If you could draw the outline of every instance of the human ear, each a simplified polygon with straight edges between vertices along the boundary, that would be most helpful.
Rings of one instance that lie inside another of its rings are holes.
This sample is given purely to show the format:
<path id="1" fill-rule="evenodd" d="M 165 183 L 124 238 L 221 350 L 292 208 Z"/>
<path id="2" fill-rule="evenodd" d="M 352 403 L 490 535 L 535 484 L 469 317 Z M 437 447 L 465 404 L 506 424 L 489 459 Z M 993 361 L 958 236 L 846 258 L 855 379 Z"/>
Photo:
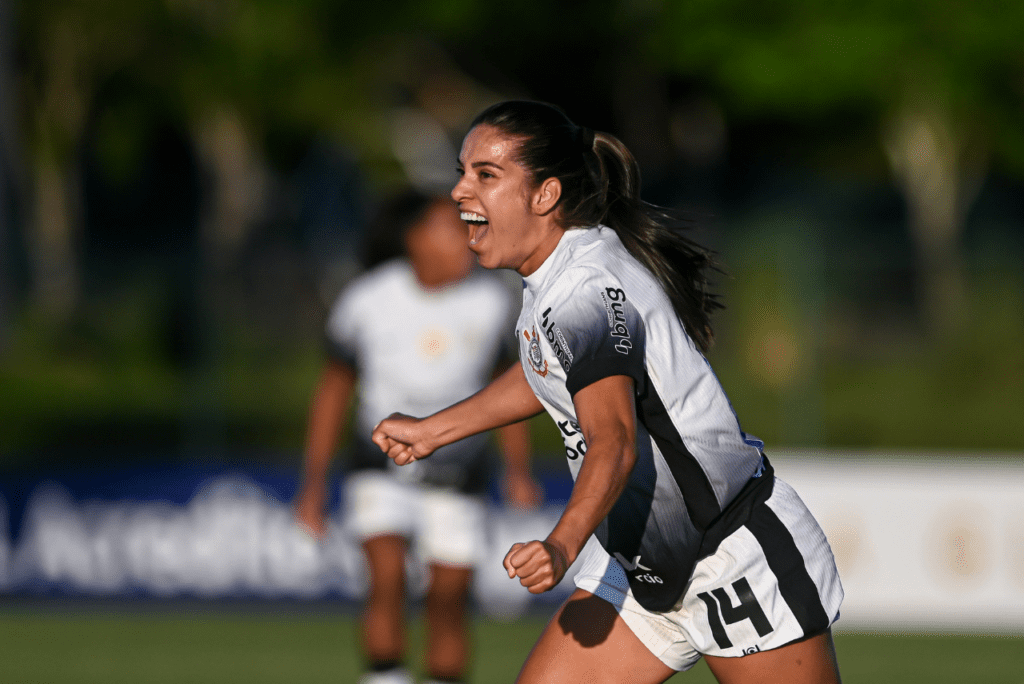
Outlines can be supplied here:
<path id="1" fill-rule="evenodd" d="M 548 214 L 556 208 L 559 202 L 562 190 L 560 180 L 556 177 L 552 177 L 545 180 L 536 188 L 532 194 L 532 208 L 535 214 L 540 215 L 544 215 Z"/>

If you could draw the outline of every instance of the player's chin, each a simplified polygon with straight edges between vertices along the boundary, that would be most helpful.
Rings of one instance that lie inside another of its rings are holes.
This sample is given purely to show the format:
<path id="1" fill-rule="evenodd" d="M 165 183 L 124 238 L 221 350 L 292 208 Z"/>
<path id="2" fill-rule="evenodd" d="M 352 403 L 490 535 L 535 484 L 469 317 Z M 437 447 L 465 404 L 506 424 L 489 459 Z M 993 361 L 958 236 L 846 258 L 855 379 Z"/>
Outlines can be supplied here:
<path id="1" fill-rule="evenodd" d="M 500 264 L 496 255 L 485 247 L 478 245 L 470 245 L 469 249 L 476 255 L 478 264 L 482 267 L 488 269 L 495 269 L 500 267 Z"/>

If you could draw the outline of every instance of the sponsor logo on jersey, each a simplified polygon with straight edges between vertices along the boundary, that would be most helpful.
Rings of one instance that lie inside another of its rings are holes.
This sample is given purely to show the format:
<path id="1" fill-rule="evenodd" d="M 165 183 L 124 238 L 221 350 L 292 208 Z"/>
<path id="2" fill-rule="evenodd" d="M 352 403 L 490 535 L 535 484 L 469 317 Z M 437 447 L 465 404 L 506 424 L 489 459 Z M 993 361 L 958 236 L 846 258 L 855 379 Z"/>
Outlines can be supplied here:
<path id="1" fill-rule="evenodd" d="M 630 574 L 631 581 L 647 584 L 664 584 L 664 580 L 659 576 L 651 572 L 651 568 L 641 564 L 641 555 L 636 555 L 631 563 L 619 552 L 614 552 L 613 555 L 626 572 Z"/>
<path id="2" fill-rule="evenodd" d="M 564 436 L 565 439 L 581 433 L 581 427 L 576 421 L 569 419 L 562 421 L 556 421 L 556 424 Z"/>
<path id="3" fill-rule="evenodd" d="M 555 421 L 562 434 L 565 445 L 567 458 L 570 460 L 575 460 L 586 453 L 587 447 L 585 440 L 582 434 L 581 427 L 577 422 L 570 419 L 563 421 Z"/>
<path id="4" fill-rule="evenodd" d="M 533 371 L 544 378 L 548 373 L 548 363 L 543 357 L 539 342 L 539 337 L 534 326 L 532 337 L 529 331 L 523 330 L 523 334 L 528 343 L 527 355 L 527 360 Z"/>
<path id="5" fill-rule="evenodd" d="M 640 563 L 641 555 L 636 555 L 632 562 L 628 561 L 620 552 L 614 552 L 613 554 L 616 559 L 628 573 L 637 570 L 637 569 L 647 571 L 651 570 L 651 568 L 644 566 Z"/>
<path id="6" fill-rule="evenodd" d="M 626 320 L 623 309 L 626 298 L 625 292 L 621 289 L 608 287 L 601 295 L 606 310 L 611 336 L 619 339 L 614 347 L 619 353 L 628 354 L 633 345 L 629 331 L 626 325 Z"/>
<path id="7" fill-rule="evenodd" d="M 561 331 L 549 317 L 552 308 L 548 307 L 542 314 L 542 328 L 558 360 L 565 370 L 568 371 L 574 358 L 570 350 L 567 342 Z"/>

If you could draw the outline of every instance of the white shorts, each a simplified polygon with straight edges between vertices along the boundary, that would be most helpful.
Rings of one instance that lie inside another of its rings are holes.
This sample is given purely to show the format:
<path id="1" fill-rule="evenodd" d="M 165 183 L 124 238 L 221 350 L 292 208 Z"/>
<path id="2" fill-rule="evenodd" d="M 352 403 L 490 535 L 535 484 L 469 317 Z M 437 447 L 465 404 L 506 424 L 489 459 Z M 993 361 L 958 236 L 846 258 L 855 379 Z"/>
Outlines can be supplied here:
<path id="1" fill-rule="evenodd" d="M 427 563 L 457 566 L 474 566 L 482 555 L 485 545 L 484 531 L 486 508 L 481 497 L 399 480 L 386 471 L 364 470 L 349 474 L 344 483 L 345 525 L 360 541 L 387 534 L 396 534 L 409 538 L 413 543 L 415 553 Z"/>
<path id="2" fill-rule="evenodd" d="M 575 580 L 576 586 L 610 602 L 638 638 L 666 665 L 680 672 L 691 668 L 703 654 L 725 657 L 736 657 L 776 648 L 825 631 L 838 618 L 843 591 L 830 547 L 819 525 L 791 487 L 776 477 L 772 495 L 764 505 L 756 507 L 749 522 L 724 539 L 715 554 L 698 562 L 680 605 L 670 613 L 649 612 L 633 599 L 623 567 L 592 538 L 584 550 Z"/>

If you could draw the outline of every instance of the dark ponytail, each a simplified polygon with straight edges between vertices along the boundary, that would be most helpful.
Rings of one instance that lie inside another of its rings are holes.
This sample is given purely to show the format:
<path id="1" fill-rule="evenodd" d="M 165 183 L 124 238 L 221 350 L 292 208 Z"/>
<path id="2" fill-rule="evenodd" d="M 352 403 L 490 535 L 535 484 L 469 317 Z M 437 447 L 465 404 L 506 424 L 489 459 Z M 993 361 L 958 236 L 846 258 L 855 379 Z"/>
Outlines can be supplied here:
<path id="1" fill-rule="evenodd" d="M 528 171 L 535 186 L 548 178 L 556 177 L 561 181 L 562 195 L 557 208 L 559 224 L 564 228 L 606 225 L 614 230 L 628 251 L 654 275 L 670 299 L 676 314 L 699 349 L 706 353 L 714 340 L 710 316 L 723 306 L 709 289 L 708 272 L 717 269 L 710 252 L 683 235 L 684 224 L 663 209 L 640 200 L 640 167 L 628 149 L 614 136 L 575 125 L 557 106 L 531 101 L 510 101 L 494 105 L 477 116 L 472 125 L 489 125 L 520 141 L 515 160 Z"/>

